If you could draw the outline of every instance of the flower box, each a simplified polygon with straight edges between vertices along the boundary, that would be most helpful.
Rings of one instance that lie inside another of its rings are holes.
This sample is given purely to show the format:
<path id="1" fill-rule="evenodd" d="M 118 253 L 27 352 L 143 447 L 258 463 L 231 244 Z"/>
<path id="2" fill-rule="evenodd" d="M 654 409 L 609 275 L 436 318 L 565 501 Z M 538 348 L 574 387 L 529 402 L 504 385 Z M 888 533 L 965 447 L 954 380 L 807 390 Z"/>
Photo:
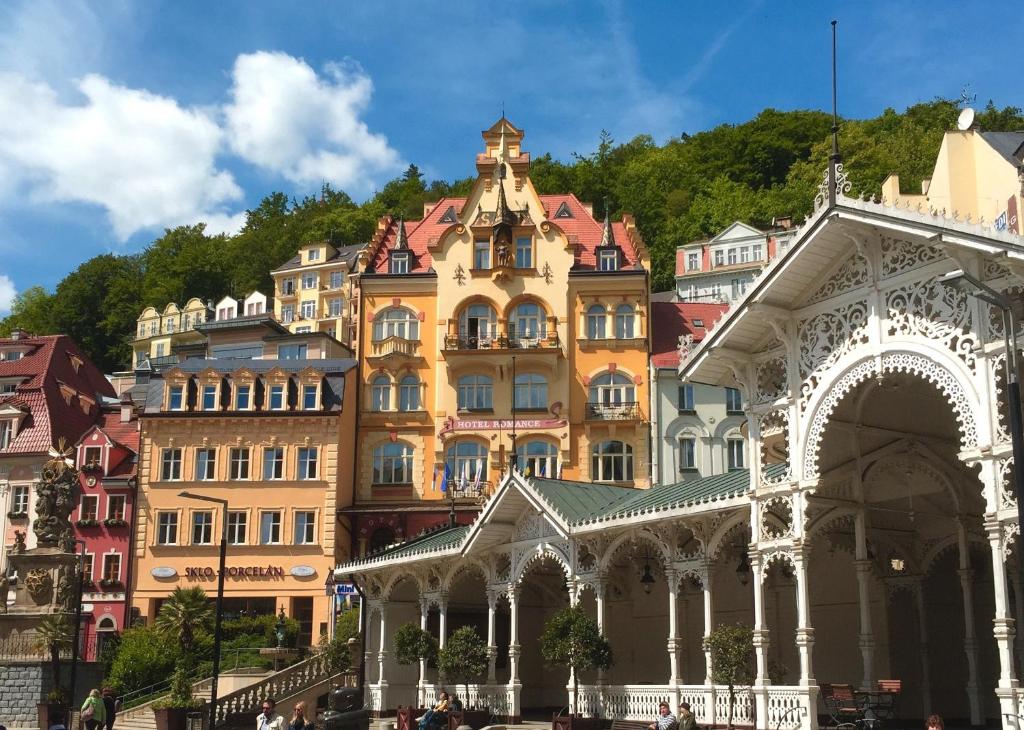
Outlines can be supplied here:
<path id="1" fill-rule="evenodd" d="M 29 515 L 27 512 L 14 512 L 12 511 L 7 513 L 8 518 L 13 520 L 16 519 L 27 519 Z"/>
<path id="2" fill-rule="evenodd" d="M 109 527 L 124 527 L 128 525 L 127 521 L 121 518 L 112 517 L 114 518 L 108 518 L 103 521 L 104 526 Z"/>
<path id="3" fill-rule="evenodd" d="M 106 591 L 120 590 L 124 588 L 123 584 L 120 580 L 102 579 L 100 582 L 100 587 Z"/>
<path id="4" fill-rule="evenodd" d="M 76 520 L 75 524 L 77 527 L 84 528 L 95 527 L 99 526 L 99 521 L 96 519 L 90 519 L 80 519 Z"/>

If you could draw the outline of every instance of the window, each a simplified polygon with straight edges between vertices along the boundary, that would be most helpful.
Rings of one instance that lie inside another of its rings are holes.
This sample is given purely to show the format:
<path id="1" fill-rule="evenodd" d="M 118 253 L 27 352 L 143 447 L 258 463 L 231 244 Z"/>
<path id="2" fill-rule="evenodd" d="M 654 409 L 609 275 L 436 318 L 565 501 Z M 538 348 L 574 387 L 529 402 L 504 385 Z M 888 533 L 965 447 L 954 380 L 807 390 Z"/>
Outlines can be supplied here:
<path id="1" fill-rule="evenodd" d="M 459 319 L 459 336 L 469 348 L 475 348 L 482 342 L 489 343 L 492 338 L 496 336 L 496 312 L 492 307 L 486 304 L 472 304 L 462 310 Z"/>
<path id="2" fill-rule="evenodd" d="M 192 544 L 197 545 L 208 545 L 213 543 L 213 511 L 198 511 L 193 513 L 192 528 Z"/>
<path id="3" fill-rule="evenodd" d="M 247 447 L 238 447 L 230 449 L 230 480 L 245 480 L 249 479 L 250 462 L 250 449 Z"/>
<path id="4" fill-rule="evenodd" d="M 734 388 L 726 388 L 726 408 L 728 413 L 733 414 L 741 414 L 743 411 L 741 394 L 739 390 Z"/>
<path id="5" fill-rule="evenodd" d="M 283 480 L 284 447 L 266 447 L 263 453 L 263 480 Z"/>
<path id="6" fill-rule="evenodd" d="M 0 383 L 0 394 L 9 394 L 16 393 L 17 383 Z"/>
<path id="7" fill-rule="evenodd" d="M 606 335 L 606 311 L 603 305 L 597 304 L 593 304 L 587 310 L 586 319 L 587 335 L 588 339 L 605 339 Z"/>
<path id="8" fill-rule="evenodd" d="M 343 300 L 340 298 L 333 298 L 328 301 L 328 317 L 338 317 L 342 316 L 343 310 Z"/>
<path id="9" fill-rule="evenodd" d="M 17 486 L 12 489 L 11 511 L 15 514 L 27 515 L 29 508 L 29 502 L 30 494 L 28 486 Z"/>
<path id="10" fill-rule="evenodd" d="M 13 420 L 7 419 L 3 420 L 0 420 L 0 449 L 7 448 L 13 439 L 13 434 L 14 424 Z"/>
<path id="11" fill-rule="evenodd" d="M 305 290 L 317 288 L 317 276 L 315 273 L 307 272 L 302 275 L 301 280 L 301 288 Z"/>
<path id="12" fill-rule="evenodd" d="M 109 495 L 107 503 L 107 519 L 125 520 L 126 511 L 126 497 L 123 495 Z"/>
<path id="13" fill-rule="evenodd" d="M 687 254 L 687 270 L 695 270 L 699 269 L 699 253 L 695 252 L 692 252 Z"/>
<path id="14" fill-rule="evenodd" d="M 90 584 L 93 580 L 94 556 L 92 553 L 84 553 L 82 563 L 82 568 L 83 582 L 86 584 Z"/>
<path id="15" fill-rule="evenodd" d="M 407 375 L 400 381 L 399 390 L 399 396 L 398 411 L 416 411 L 420 409 L 420 383 L 415 375 Z"/>
<path id="16" fill-rule="evenodd" d="M 184 390 L 183 386 L 171 386 L 169 393 L 168 409 L 172 411 L 178 411 L 183 410 L 184 398 L 183 399 Z"/>
<path id="17" fill-rule="evenodd" d="M 217 320 L 222 320 L 231 318 L 231 309 L 227 307 L 219 308 L 216 316 Z"/>
<path id="18" fill-rule="evenodd" d="M 490 269 L 490 264 L 491 245 L 489 239 L 480 239 L 474 241 L 473 258 L 473 269 Z"/>
<path id="19" fill-rule="evenodd" d="M 519 339 L 531 339 L 544 338 L 546 334 L 546 317 L 543 309 L 536 302 L 523 302 L 513 309 L 509 323 L 511 337 Z"/>
<path id="20" fill-rule="evenodd" d="M 557 445 L 543 441 L 535 440 L 526 442 L 523 446 L 518 447 L 518 467 L 521 472 L 529 476 L 556 478 L 558 474 L 557 465 Z"/>
<path id="21" fill-rule="evenodd" d="M 389 377 L 385 375 L 378 375 L 373 380 L 371 386 L 371 410 L 376 412 L 390 410 L 391 383 Z"/>
<path id="22" fill-rule="evenodd" d="M 298 545 L 303 545 L 314 544 L 316 541 L 316 516 L 314 511 L 297 511 L 295 514 L 294 539 L 294 543 Z"/>
<path id="23" fill-rule="evenodd" d="M 725 262 L 725 253 L 723 249 L 718 249 L 714 251 L 714 266 L 723 266 Z"/>
<path id="24" fill-rule="evenodd" d="M 80 515 L 79 520 L 92 520 L 94 521 L 98 519 L 98 505 L 99 499 L 98 495 L 83 495 L 81 499 Z"/>
<path id="25" fill-rule="evenodd" d="M 121 570 L 121 555 L 117 553 L 104 555 L 103 561 L 103 576 L 101 580 L 113 582 L 119 582 Z"/>
<path id="26" fill-rule="evenodd" d="M 262 512 L 260 516 L 260 544 L 267 545 L 276 544 L 280 544 L 281 540 L 281 514 L 278 510 L 277 511 Z"/>
<path id="27" fill-rule="evenodd" d="M 101 466 L 102 458 L 102 447 L 84 447 L 84 461 L 85 465 L 95 468 L 99 468 Z"/>
<path id="28" fill-rule="evenodd" d="M 320 249 L 309 249 L 307 255 L 307 261 L 310 262 L 318 261 L 320 258 Z"/>
<path id="29" fill-rule="evenodd" d="M 272 385 L 270 389 L 270 410 L 284 410 L 285 402 L 284 394 L 285 390 L 284 385 L 279 384 L 277 385 Z"/>
<path id="30" fill-rule="evenodd" d="M 741 438 L 730 438 L 727 441 L 728 470 L 742 469 L 744 466 L 744 440 Z"/>
<path id="31" fill-rule="evenodd" d="M 300 314 L 303 319 L 314 319 L 316 316 L 316 302 L 312 300 L 307 300 L 300 303 Z"/>
<path id="32" fill-rule="evenodd" d="M 741 263 L 745 263 L 749 262 L 750 258 L 750 246 L 741 246 L 739 252 L 739 259 Z"/>
<path id="33" fill-rule="evenodd" d="M 180 448 L 166 448 L 162 450 L 161 461 L 161 479 L 164 481 L 176 481 L 181 479 L 181 473 L 182 451 Z"/>
<path id="34" fill-rule="evenodd" d="M 251 302 L 247 304 L 246 313 L 248 315 L 257 315 L 262 313 L 263 309 L 263 302 Z"/>
<path id="35" fill-rule="evenodd" d="M 410 259 L 408 251 L 392 251 L 389 262 L 389 273 L 394 274 L 405 274 L 409 273 L 410 263 Z"/>
<path id="36" fill-rule="evenodd" d="M 318 474 L 317 464 L 318 456 L 318 449 L 315 447 L 303 447 L 298 449 L 298 473 L 297 478 L 300 480 L 313 480 L 317 478 Z"/>
<path id="37" fill-rule="evenodd" d="M 539 374 L 516 374 L 514 388 L 514 396 L 515 408 L 519 410 L 546 410 L 548 403 L 548 384 L 546 378 Z"/>
<path id="38" fill-rule="evenodd" d="M 281 293 L 284 295 L 292 295 L 295 291 L 295 282 L 294 278 L 287 278 L 282 280 L 281 285 Z"/>
<path id="39" fill-rule="evenodd" d="M 250 400 L 252 389 L 250 385 L 238 385 L 236 388 L 236 399 L 235 406 L 236 410 L 248 410 L 250 407 Z"/>
<path id="40" fill-rule="evenodd" d="M 738 279 L 731 279 L 731 294 L 733 299 L 737 299 L 745 293 L 747 285 L 746 280 Z"/>
<path id="41" fill-rule="evenodd" d="M 458 409 L 463 410 L 492 410 L 492 377 L 484 375 L 467 375 L 459 378 L 457 383 L 458 395 Z"/>
<path id="42" fill-rule="evenodd" d="M 696 468 L 696 439 L 691 436 L 685 436 L 680 438 L 679 443 L 680 449 L 679 464 L 680 471 L 687 470 L 691 470 Z"/>
<path id="43" fill-rule="evenodd" d="M 719 301 L 722 299 L 721 284 L 717 282 L 712 284 L 711 289 L 711 295 L 714 300 Z"/>
<path id="44" fill-rule="evenodd" d="M 198 481 L 208 481 L 216 479 L 216 451 L 212 448 L 201 448 L 196 450 L 196 470 L 195 479 Z"/>
<path id="45" fill-rule="evenodd" d="M 516 239 L 515 258 L 515 267 L 523 269 L 533 268 L 532 243 L 532 238 L 526 237 L 520 237 Z"/>
<path id="46" fill-rule="evenodd" d="M 329 273 L 329 287 L 332 289 L 336 289 L 341 288 L 343 281 L 343 277 L 344 275 L 342 271 L 334 271 Z"/>
<path id="47" fill-rule="evenodd" d="M 178 516 L 176 512 L 159 512 L 157 520 L 157 543 L 161 545 L 177 545 L 178 521 Z"/>
<path id="48" fill-rule="evenodd" d="M 290 304 L 281 306 L 281 317 L 282 323 L 287 324 L 293 322 L 295 310 L 294 309 L 294 305 Z"/>
<path id="49" fill-rule="evenodd" d="M 166 325 L 165 329 L 167 333 L 175 333 L 175 320 L 169 317 L 166 321 Z"/>
<path id="50" fill-rule="evenodd" d="M 278 355 L 279 359 L 290 360 L 301 360 L 307 358 L 307 344 L 292 344 L 290 345 L 280 345 L 278 349 Z"/>
<path id="51" fill-rule="evenodd" d="M 699 318 L 695 318 L 692 322 L 695 327 L 697 327 L 704 328 L 704 324 L 703 320 Z"/>
<path id="52" fill-rule="evenodd" d="M 633 451 L 631 446 L 620 441 L 604 441 L 594 445 L 592 451 L 591 478 L 596 481 L 631 481 L 633 477 Z"/>
<path id="53" fill-rule="evenodd" d="M 418 320 L 412 312 L 403 308 L 390 308 L 381 313 L 375 318 L 373 334 L 373 341 L 380 341 L 392 337 L 397 337 L 408 340 L 418 340 Z"/>
<path id="54" fill-rule="evenodd" d="M 302 406 L 303 410 L 316 410 L 319 408 L 318 395 L 318 385 L 307 385 L 302 386 Z"/>
<path id="55" fill-rule="evenodd" d="M 635 399 L 635 388 L 633 382 L 627 377 L 619 373 L 604 373 L 592 379 L 589 389 L 589 403 L 593 405 L 608 406 L 617 406 L 634 403 Z"/>
<path id="56" fill-rule="evenodd" d="M 562 202 L 557 209 L 554 218 L 574 218 L 573 214 L 571 210 L 566 202 Z"/>
<path id="57" fill-rule="evenodd" d="M 733 265 L 737 263 L 737 248 L 730 248 L 727 252 L 727 259 L 729 265 Z"/>
<path id="58" fill-rule="evenodd" d="M 751 261 L 760 261 L 762 258 L 762 247 L 759 243 L 751 247 Z"/>
<path id="59" fill-rule="evenodd" d="M 16 361 L 21 359 L 24 354 L 20 351 L 7 351 L 3 353 L 3 360 L 8 361 Z"/>
<path id="60" fill-rule="evenodd" d="M 205 411 L 209 411 L 216 410 L 217 402 L 217 385 L 204 385 L 202 388 L 202 409 Z"/>
<path id="61" fill-rule="evenodd" d="M 486 480 L 488 454 L 486 445 L 468 441 L 458 443 L 448 448 L 446 456 L 446 465 L 450 472 L 449 481 L 454 479 L 456 484 L 463 485 Z"/>
<path id="62" fill-rule="evenodd" d="M 695 410 L 694 395 L 694 390 L 692 385 L 688 384 L 678 386 L 678 412 L 692 412 Z"/>
<path id="63" fill-rule="evenodd" d="M 373 453 L 373 484 L 381 485 L 394 484 L 412 484 L 413 451 L 411 447 L 405 444 L 396 442 L 385 444 L 376 448 Z"/>
<path id="64" fill-rule="evenodd" d="M 616 271 L 619 267 L 619 253 L 617 249 L 601 250 L 600 252 L 599 261 L 599 269 L 602 271 Z"/>
<path id="65" fill-rule="evenodd" d="M 621 304 L 617 306 L 615 314 L 615 335 L 617 339 L 632 339 L 634 335 L 635 312 L 632 306 L 628 304 Z"/>
<path id="66" fill-rule="evenodd" d="M 228 532 L 227 539 L 229 544 L 236 545 L 241 545 L 246 544 L 247 538 L 247 513 L 243 511 L 234 511 L 228 513 L 228 524 L 227 528 Z"/>

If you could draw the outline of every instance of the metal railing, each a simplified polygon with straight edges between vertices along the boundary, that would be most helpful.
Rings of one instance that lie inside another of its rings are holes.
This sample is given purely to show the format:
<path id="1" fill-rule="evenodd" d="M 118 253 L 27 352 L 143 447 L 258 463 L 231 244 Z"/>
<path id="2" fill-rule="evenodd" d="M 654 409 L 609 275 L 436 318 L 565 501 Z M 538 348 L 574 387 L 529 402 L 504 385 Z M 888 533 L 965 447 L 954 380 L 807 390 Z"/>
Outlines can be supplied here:
<path id="1" fill-rule="evenodd" d="M 638 420 L 640 416 L 639 402 L 627 402 L 610 404 L 594 403 L 588 402 L 586 405 L 586 420 L 621 421 Z"/>
<path id="2" fill-rule="evenodd" d="M 51 657 L 49 649 L 38 645 L 35 636 L 10 636 L 0 641 L 0 662 L 7 661 L 50 661 Z M 98 637 L 93 634 L 88 636 L 82 634 L 79 638 L 79 655 L 83 657 L 96 655 Z M 62 661 L 70 660 L 73 654 L 72 647 L 68 645 L 59 649 L 59 655 Z"/>

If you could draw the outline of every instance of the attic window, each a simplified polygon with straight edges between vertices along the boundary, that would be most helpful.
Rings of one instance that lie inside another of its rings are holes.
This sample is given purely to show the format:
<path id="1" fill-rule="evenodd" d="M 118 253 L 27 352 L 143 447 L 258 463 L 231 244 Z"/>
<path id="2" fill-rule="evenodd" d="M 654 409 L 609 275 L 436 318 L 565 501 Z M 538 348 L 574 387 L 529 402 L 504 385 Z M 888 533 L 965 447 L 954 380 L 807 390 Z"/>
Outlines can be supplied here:
<path id="1" fill-rule="evenodd" d="M 439 219 L 438 223 L 446 223 L 453 224 L 457 222 L 456 212 L 455 211 L 454 206 L 449 206 L 445 211 L 443 215 Z"/>
<path id="2" fill-rule="evenodd" d="M 390 258 L 390 262 L 389 273 L 394 274 L 405 274 L 409 273 L 409 265 L 410 261 L 409 252 L 405 251 L 392 251 Z"/>
<path id="3" fill-rule="evenodd" d="M 698 318 L 693 320 L 693 324 L 695 327 L 699 327 L 703 328 L 705 326 L 703 322 L 703 320 Z"/>
<path id="4" fill-rule="evenodd" d="M 619 268 L 619 250 L 614 247 L 600 247 L 598 250 L 598 267 L 600 271 L 617 271 Z"/>
<path id="5" fill-rule="evenodd" d="M 7 361 L 15 361 L 21 359 L 23 355 L 23 352 L 15 350 L 0 353 L 0 359 Z"/>
<path id="6" fill-rule="evenodd" d="M 562 202 L 558 208 L 555 214 L 554 218 L 572 218 L 574 217 L 571 210 L 566 202 Z"/>
<path id="7" fill-rule="evenodd" d="M 71 353 L 68 353 L 69 360 L 76 374 L 79 372 L 79 367 L 83 364 L 83 360 L 76 355 Z"/>

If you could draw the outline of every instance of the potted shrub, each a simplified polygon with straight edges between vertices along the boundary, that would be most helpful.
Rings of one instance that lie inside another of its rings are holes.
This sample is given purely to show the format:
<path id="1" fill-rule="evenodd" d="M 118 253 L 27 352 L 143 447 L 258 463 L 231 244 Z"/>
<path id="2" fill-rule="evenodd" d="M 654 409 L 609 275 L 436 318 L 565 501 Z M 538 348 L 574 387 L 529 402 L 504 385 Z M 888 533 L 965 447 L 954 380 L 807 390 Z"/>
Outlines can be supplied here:
<path id="1" fill-rule="evenodd" d="M 78 527 L 82 528 L 97 527 L 99 524 L 98 520 L 94 519 L 84 518 L 86 519 L 78 519 L 75 523 Z"/>
<path id="2" fill-rule="evenodd" d="M 488 666 L 487 646 L 472 626 L 462 626 L 449 636 L 444 647 L 438 653 L 438 666 L 445 679 L 455 683 L 456 690 L 461 683 L 466 687 L 466 696 L 468 700 L 468 685 L 486 673 Z M 489 717 L 488 712 L 482 712 L 476 717 L 468 717 L 465 712 L 461 724 L 468 724 L 472 726 L 485 726 Z"/>
<path id="3" fill-rule="evenodd" d="M 56 723 L 65 723 L 68 711 L 67 691 L 60 687 L 57 687 L 49 692 L 46 697 L 46 701 L 37 705 L 37 714 L 41 726 L 49 727 Z"/>
<path id="4" fill-rule="evenodd" d="M 168 696 L 154 704 L 154 714 L 157 730 L 185 730 L 188 714 L 202 708 L 203 701 L 192 696 L 192 679 L 185 665 L 178 667 L 172 676 L 171 690 Z"/>
<path id="5" fill-rule="evenodd" d="M 161 607 L 155 621 L 155 627 L 158 634 L 168 641 L 177 642 L 181 647 L 181 659 L 172 677 L 171 692 L 167 698 L 154 705 L 154 714 L 158 730 L 184 730 L 186 719 L 189 713 L 202 706 L 202 702 L 192 697 L 191 689 L 192 673 L 197 658 L 195 651 L 197 633 L 209 629 L 213 619 L 213 609 L 203 589 L 197 586 L 192 588 L 176 588 Z"/>
<path id="6" fill-rule="evenodd" d="M 599 628 L 595 620 L 590 618 L 583 609 L 577 606 L 569 606 L 551 617 L 545 626 L 541 636 L 541 654 L 547 664 L 565 667 L 572 671 L 575 702 L 569 707 L 569 718 L 554 717 L 552 725 L 573 730 L 597 730 L 601 723 L 600 718 L 585 718 L 578 712 L 579 696 L 579 678 L 581 672 L 596 669 L 606 669 L 613 665 L 612 650 Z"/>
<path id="7" fill-rule="evenodd" d="M 103 525 L 109 528 L 116 527 L 122 527 L 127 526 L 127 521 L 122 518 L 114 517 L 103 519 Z"/>
<path id="8" fill-rule="evenodd" d="M 739 625 L 724 625 L 714 629 L 705 639 L 704 646 L 710 653 L 712 669 L 712 679 L 714 683 L 727 686 L 729 699 L 728 704 L 727 727 L 732 730 L 733 723 L 736 687 L 749 686 L 753 681 L 755 675 L 754 668 L 754 658 L 753 635 L 750 627 Z"/>
<path id="9" fill-rule="evenodd" d="M 33 641 L 35 650 L 48 655 L 52 680 L 54 688 L 47 696 L 45 704 L 38 707 L 41 715 L 44 711 L 47 718 L 59 718 L 62 722 L 66 717 L 69 701 L 66 690 L 60 685 L 60 652 L 72 648 L 72 629 L 64 614 L 52 614 L 44 617 L 38 625 Z"/>
<path id="10" fill-rule="evenodd" d="M 436 664 L 439 649 L 437 640 L 429 633 L 410 621 L 399 627 L 394 635 L 393 644 L 397 663 L 406 666 L 417 664 L 421 659 L 430 664 Z M 397 726 L 399 730 L 405 730 L 413 727 L 413 709 L 418 703 L 418 697 L 414 697 L 408 708 L 398 707 Z"/>

